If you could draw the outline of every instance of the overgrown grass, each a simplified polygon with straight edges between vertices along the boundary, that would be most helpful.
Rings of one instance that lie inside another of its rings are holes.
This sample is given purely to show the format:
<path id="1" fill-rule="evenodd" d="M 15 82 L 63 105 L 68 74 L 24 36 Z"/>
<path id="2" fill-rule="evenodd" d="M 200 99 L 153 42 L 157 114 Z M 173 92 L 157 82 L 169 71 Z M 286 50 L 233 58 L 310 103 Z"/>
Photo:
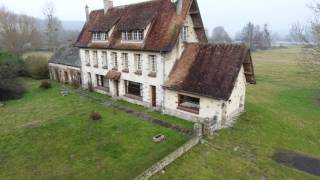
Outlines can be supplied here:
<path id="1" fill-rule="evenodd" d="M 302 57 L 299 55 L 300 49 L 291 48 L 289 49 L 279 49 L 267 51 L 260 51 L 253 54 L 253 58 L 255 65 L 255 70 L 258 84 L 253 86 L 248 87 L 246 107 L 246 111 L 233 128 L 222 130 L 212 139 L 208 139 L 208 144 L 198 146 L 167 168 L 165 175 L 158 175 L 153 179 L 182 179 L 186 177 L 190 179 L 260 179 L 263 175 L 269 179 L 318 179 L 315 176 L 279 165 L 270 158 L 277 148 L 282 148 L 307 154 L 313 156 L 320 156 L 320 107 L 316 100 L 320 93 L 320 83 L 319 79 L 305 71 L 298 62 Z M 240 146 L 240 151 L 234 151 L 235 146 Z"/>
<path id="2" fill-rule="evenodd" d="M 5 107 L 0 107 L 0 179 L 132 179 L 153 164 L 186 142 L 189 138 L 184 135 L 165 128 L 160 127 L 138 119 L 133 116 L 97 104 L 91 101 L 72 94 L 64 97 L 60 94 L 61 89 L 59 84 L 53 82 L 53 88 L 44 91 L 39 89 L 40 81 L 25 79 L 21 79 L 27 83 L 28 88 L 28 92 L 23 99 L 12 101 L 7 101 Z M 158 134 L 164 134 L 167 140 L 162 143 L 158 144 L 153 143 L 152 137 Z M 101 113 L 102 119 L 96 122 L 89 119 L 90 113 L 94 111 Z"/>

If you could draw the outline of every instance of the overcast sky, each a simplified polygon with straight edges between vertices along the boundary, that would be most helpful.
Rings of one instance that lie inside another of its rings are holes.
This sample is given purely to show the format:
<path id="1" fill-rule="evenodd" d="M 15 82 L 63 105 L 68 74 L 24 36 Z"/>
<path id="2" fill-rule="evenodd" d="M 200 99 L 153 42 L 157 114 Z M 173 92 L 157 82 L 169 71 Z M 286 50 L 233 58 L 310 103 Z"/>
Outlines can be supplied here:
<path id="1" fill-rule="evenodd" d="M 244 25 L 248 22 L 251 21 L 256 24 L 262 24 L 266 23 L 271 26 L 271 28 L 274 32 L 278 32 L 282 34 L 286 34 L 291 24 L 297 21 L 303 21 L 309 17 L 310 17 L 310 10 L 305 6 L 315 0 L 198 0 L 198 1 L 205 26 L 210 32 L 216 26 L 224 26 L 228 32 L 233 35 Z M 90 9 L 101 9 L 103 6 L 103 0 L 51 0 L 55 4 L 56 14 L 61 20 L 78 20 L 85 21 L 85 13 L 84 9 L 85 3 L 89 5 Z M 9 9 L 17 13 L 22 13 L 38 17 L 42 17 L 41 9 L 46 2 L 50 0 L 0 0 L 0 6 L 3 5 Z M 145 0 L 114 0 L 115 6 L 120 5 L 143 1 Z"/>

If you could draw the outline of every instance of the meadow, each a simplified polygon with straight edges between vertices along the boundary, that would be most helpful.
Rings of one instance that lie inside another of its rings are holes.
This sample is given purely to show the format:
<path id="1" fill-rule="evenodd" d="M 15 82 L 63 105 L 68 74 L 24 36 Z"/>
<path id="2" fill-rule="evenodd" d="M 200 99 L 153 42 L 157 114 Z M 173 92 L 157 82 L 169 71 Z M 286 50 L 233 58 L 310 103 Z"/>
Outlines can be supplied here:
<path id="1" fill-rule="evenodd" d="M 248 86 L 246 105 L 246 111 L 240 118 L 233 128 L 222 130 L 216 133 L 216 135 L 207 139 L 207 143 L 199 145 L 169 166 L 166 170 L 165 174 L 158 175 L 152 178 L 155 179 L 247 179 L 318 179 L 318 177 L 290 168 L 281 165 L 272 160 L 273 153 L 280 149 L 284 149 L 305 154 L 311 156 L 320 157 L 320 85 L 319 76 L 315 74 L 311 74 L 302 66 L 300 62 L 303 57 L 299 48 L 291 48 L 287 49 L 277 49 L 265 51 L 258 51 L 253 53 L 253 58 L 257 80 L 257 84 Z"/>

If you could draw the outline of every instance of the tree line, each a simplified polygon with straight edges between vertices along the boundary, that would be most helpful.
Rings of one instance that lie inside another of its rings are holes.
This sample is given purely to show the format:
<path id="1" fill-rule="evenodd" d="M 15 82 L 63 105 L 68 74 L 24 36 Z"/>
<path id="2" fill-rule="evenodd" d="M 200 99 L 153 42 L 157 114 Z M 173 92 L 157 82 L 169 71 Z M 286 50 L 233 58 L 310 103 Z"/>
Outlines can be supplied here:
<path id="1" fill-rule="evenodd" d="M 38 19 L 34 17 L 26 15 L 17 14 L 8 10 L 4 7 L 0 7 L 0 48 L 7 51 L 19 56 L 23 54 L 24 52 L 32 50 L 53 50 L 59 46 L 59 45 L 64 44 L 71 40 L 75 40 L 79 32 L 66 30 L 63 27 L 61 22 L 55 15 L 55 9 L 52 3 L 47 2 L 42 8 L 42 12 L 44 19 Z"/>
<path id="2" fill-rule="evenodd" d="M 213 29 L 212 34 L 209 40 L 212 43 L 241 43 L 246 44 L 249 48 L 253 50 L 260 49 L 264 50 L 266 49 L 270 49 L 271 47 L 272 40 L 271 36 L 271 32 L 268 25 L 266 23 L 262 28 L 258 25 L 254 25 L 253 23 L 249 22 L 248 24 L 243 27 L 241 31 L 237 33 L 234 40 L 233 40 L 224 28 L 225 27 L 219 26 Z"/>

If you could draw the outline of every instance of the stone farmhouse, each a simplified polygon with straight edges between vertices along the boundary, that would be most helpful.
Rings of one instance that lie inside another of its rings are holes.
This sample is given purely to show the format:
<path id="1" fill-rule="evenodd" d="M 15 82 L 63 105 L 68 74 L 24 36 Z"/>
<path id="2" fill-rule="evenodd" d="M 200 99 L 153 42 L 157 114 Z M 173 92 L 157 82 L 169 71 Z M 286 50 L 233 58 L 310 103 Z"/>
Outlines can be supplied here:
<path id="1" fill-rule="evenodd" d="M 191 121 L 205 124 L 210 132 L 229 126 L 244 109 L 246 93 L 246 85 L 255 83 L 254 71 L 250 51 L 246 46 L 230 44 L 208 44 L 197 0 L 155 0 L 122 6 L 114 7 L 112 0 L 103 0 L 104 9 L 89 12 L 88 5 L 86 8 L 87 20 L 75 44 L 79 51 L 79 60 L 73 64 L 60 61 L 73 62 L 73 58 L 68 57 L 64 60 L 58 61 L 53 58 L 50 62 L 50 73 L 53 80 L 59 78 L 64 82 L 71 82 L 75 77 L 81 84 L 86 89 L 91 84 L 95 91 L 120 99 L 161 111 L 162 113 L 176 116 Z M 73 75 L 79 75 L 80 71 L 81 77 Z"/>

